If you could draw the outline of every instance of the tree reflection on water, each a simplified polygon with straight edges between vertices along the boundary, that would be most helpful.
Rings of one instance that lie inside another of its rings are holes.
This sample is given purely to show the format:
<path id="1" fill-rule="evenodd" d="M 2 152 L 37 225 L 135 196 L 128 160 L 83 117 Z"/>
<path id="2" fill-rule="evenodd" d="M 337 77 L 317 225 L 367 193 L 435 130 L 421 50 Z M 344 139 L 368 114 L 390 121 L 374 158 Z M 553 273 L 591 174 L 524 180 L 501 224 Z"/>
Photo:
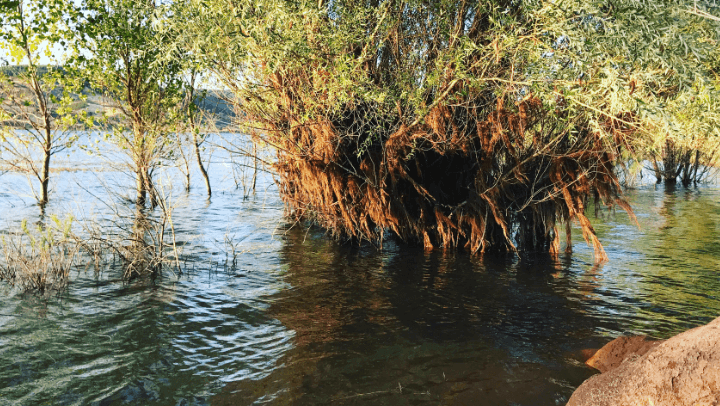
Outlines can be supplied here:
<path id="1" fill-rule="evenodd" d="M 326 404 L 506 404 L 510 402 L 554 405 L 567 399 L 575 387 L 592 374 L 573 353 L 592 343 L 593 321 L 583 309 L 584 304 L 570 299 L 576 287 L 557 274 L 565 273 L 565 266 L 548 258 L 481 258 L 463 253 L 431 252 L 391 243 L 380 253 L 369 247 L 347 246 L 330 241 L 318 231 L 291 230 L 286 233 L 281 257 L 287 269 L 286 280 L 293 288 L 277 295 L 268 312 L 296 333 L 295 346 L 279 363 L 272 373 L 260 381 L 241 381 L 230 384 L 212 401 L 213 405 L 262 403 L 303 405 Z"/>

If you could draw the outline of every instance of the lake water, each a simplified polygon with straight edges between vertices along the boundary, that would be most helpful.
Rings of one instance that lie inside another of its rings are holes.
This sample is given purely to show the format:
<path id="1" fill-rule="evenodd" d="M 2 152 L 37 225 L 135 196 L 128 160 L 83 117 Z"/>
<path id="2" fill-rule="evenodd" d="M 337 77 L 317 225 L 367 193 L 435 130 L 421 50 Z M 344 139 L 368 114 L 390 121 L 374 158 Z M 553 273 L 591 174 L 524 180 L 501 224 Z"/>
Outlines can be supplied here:
<path id="1" fill-rule="evenodd" d="M 598 347 L 621 334 L 647 334 L 663 339 L 720 316 L 720 187 L 710 186 L 670 191 L 649 184 L 626 192 L 640 223 L 639 229 L 624 212 L 604 213 L 593 221 L 611 261 L 600 267 L 593 266 L 592 251 L 583 241 L 575 241 L 574 252 L 555 261 L 542 255 L 482 258 L 461 252 L 430 252 L 389 242 L 381 252 L 370 246 L 341 245 L 317 229 L 292 228 L 283 217 L 284 208 L 268 175 L 260 176 L 257 193 L 244 200 L 242 187 L 237 189 L 229 161 L 217 152 L 210 167 L 215 193 L 208 201 L 198 174 L 193 174 L 194 189 L 188 195 L 182 191 L 181 178 L 171 169 L 158 174 L 174 205 L 173 220 L 182 251 L 182 274 L 165 271 L 159 279 L 124 282 L 119 264 L 109 263 L 98 275 L 82 266 L 72 272 L 70 286 L 60 295 L 27 294 L 0 282 L 0 405 L 563 405 L 575 388 L 594 373 L 582 363 L 581 350 Z M 117 170 L 98 165 L 99 172 L 68 171 L 56 173 L 48 213 L 73 213 L 79 225 L 84 220 L 111 221 L 127 192 L 133 180 Z M 36 222 L 38 215 L 24 177 L 11 173 L 3 175 L 0 190 L 0 221 L 10 231 L 23 217 Z"/>

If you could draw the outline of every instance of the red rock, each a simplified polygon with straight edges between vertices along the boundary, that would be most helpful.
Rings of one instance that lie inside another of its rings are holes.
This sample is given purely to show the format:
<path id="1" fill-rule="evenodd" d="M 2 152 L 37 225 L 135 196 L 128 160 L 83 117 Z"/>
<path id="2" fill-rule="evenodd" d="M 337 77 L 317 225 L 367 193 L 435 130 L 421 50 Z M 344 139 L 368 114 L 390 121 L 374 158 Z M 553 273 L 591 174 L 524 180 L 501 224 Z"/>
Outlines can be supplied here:
<path id="1" fill-rule="evenodd" d="M 588 348 L 586 349 L 582 349 L 578 352 L 579 356 L 579 357 L 583 362 L 587 363 L 589 359 L 590 359 L 600 350 L 597 348 Z"/>
<path id="2" fill-rule="evenodd" d="M 604 373 L 617 367 L 625 360 L 634 357 L 642 356 L 655 346 L 664 341 L 650 340 L 645 336 L 633 336 L 627 337 L 623 336 L 617 338 L 604 346 L 586 361 L 586 364 Z"/>
<path id="3" fill-rule="evenodd" d="M 619 365 L 587 380 L 572 394 L 567 406 L 621 406 L 625 405 L 650 406 L 720 406 L 720 317 L 706 325 L 692 329 L 659 343 L 650 346 L 642 356 L 635 352 L 630 352 Z M 643 338 L 629 341 L 623 345 L 614 344 L 618 358 L 622 348 L 634 347 L 629 343 L 641 344 L 637 349 L 644 349 L 642 342 L 651 343 Z"/>

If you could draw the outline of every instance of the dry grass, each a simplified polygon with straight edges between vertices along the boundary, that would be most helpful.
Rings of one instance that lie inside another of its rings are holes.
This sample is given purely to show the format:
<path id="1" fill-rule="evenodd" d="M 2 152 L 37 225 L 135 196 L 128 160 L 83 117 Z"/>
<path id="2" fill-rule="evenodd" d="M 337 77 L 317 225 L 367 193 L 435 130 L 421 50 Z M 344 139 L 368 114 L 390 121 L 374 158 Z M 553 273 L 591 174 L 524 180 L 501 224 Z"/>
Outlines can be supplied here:
<path id="1" fill-rule="evenodd" d="M 39 224 L 32 228 L 28 227 L 27 221 L 23 221 L 19 230 L 3 236 L 1 240 L 0 279 L 17 286 L 24 290 L 35 290 L 42 293 L 48 291 L 62 288 L 67 284 L 69 273 L 75 262 L 79 249 L 71 233 L 72 217 L 62 221 L 54 216 L 49 224 Z"/>
<path id="2" fill-rule="evenodd" d="M 128 205 L 117 205 L 109 204 L 114 213 L 110 220 L 101 222 L 94 220 L 74 221 L 71 216 L 62 221 L 52 215 L 49 221 L 31 226 L 24 219 L 18 229 L 9 231 L 0 240 L 0 280 L 26 291 L 45 292 L 60 291 L 68 285 L 71 269 L 82 270 L 82 265 L 87 270 L 92 267 L 96 275 L 107 269 L 118 269 L 110 265 L 119 260 L 120 268 L 124 280 L 128 281 L 139 277 L 156 276 L 165 270 L 181 271 L 180 258 L 181 252 L 176 241 L 170 199 L 159 184 L 157 206 L 154 210 Z"/>

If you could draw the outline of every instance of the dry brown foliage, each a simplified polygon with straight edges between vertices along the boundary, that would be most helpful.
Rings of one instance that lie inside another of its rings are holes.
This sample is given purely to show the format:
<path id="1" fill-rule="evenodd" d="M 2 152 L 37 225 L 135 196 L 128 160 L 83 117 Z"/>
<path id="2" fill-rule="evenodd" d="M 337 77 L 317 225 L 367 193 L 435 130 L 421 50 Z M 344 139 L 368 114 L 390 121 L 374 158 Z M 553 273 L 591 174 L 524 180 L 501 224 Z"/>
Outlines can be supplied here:
<path id="1" fill-rule="evenodd" d="M 331 23 L 323 12 L 316 20 L 301 18 L 302 26 L 282 31 L 289 54 L 270 52 L 276 41 L 261 30 L 246 44 L 254 58 L 244 61 L 242 76 L 229 64 L 219 63 L 215 70 L 236 97 L 249 127 L 259 130 L 257 136 L 278 150 L 276 169 L 280 191 L 295 218 L 314 221 L 340 238 L 368 240 L 381 245 L 386 232 L 429 249 L 463 247 L 474 253 L 528 251 L 559 252 L 560 242 L 558 226 L 564 224 L 570 245 L 570 222 L 577 222 L 586 241 L 593 246 L 598 263 L 607 258 L 585 210 L 590 197 L 609 206 L 618 205 L 632 213 L 623 199 L 615 170 L 615 158 L 639 126 L 631 113 L 610 116 L 599 110 L 563 99 L 562 90 L 542 93 L 556 99 L 543 101 L 532 93 L 533 81 L 523 81 L 524 69 L 532 69 L 533 60 L 524 56 L 536 49 L 543 40 L 521 7 L 505 1 L 498 8 L 513 16 L 502 24 L 493 23 L 492 11 L 463 2 L 448 9 L 446 4 L 430 2 L 410 7 L 392 5 L 353 15 L 357 3 L 343 1 Z M 337 39 L 333 23 L 359 35 Z M 502 41 L 506 33 L 518 41 Z"/>
<path id="2" fill-rule="evenodd" d="M 267 138 L 278 147 L 279 158 L 276 167 L 281 193 L 296 219 L 311 219 L 338 237 L 369 240 L 380 244 L 388 231 L 405 241 L 423 244 L 427 249 L 464 247 L 474 253 L 538 250 L 557 254 L 561 244 L 557 224 L 565 223 L 569 250 L 571 220 L 580 226 L 585 240 L 595 248 L 596 261 L 605 261 L 606 255 L 586 214 L 587 202 L 591 196 L 607 205 L 619 205 L 632 215 L 630 208 L 620 197 L 621 191 L 614 169 L 615 156 L 599 134 L 586 129 L 571 131 L 545 110 L 541 100 L 531 96 L 514 104 L 498 98 L 488 113 L 488 96 L 476 95 L 459 103 L 438 103 L 416 125 L 406 125 L 400 105 L 394 118 L 387 120 L 367 119 L 374 107 L 362 104 L 345 107 L 344 113 L 307 122 L 294 115 L 303 103 L 301 92 L 292 91 L 298 84 L 276 76 L 272 85 L 283 94 L 282 120 L 266 123 L 271 129 Z M 632 127 L 622 124 L 632 117 L 620 117 L 603 123 L 615 137 L 612 145 L 621 145 Z M 473 94 L 472 90 L 457 85 L 456 94 Z"/>

